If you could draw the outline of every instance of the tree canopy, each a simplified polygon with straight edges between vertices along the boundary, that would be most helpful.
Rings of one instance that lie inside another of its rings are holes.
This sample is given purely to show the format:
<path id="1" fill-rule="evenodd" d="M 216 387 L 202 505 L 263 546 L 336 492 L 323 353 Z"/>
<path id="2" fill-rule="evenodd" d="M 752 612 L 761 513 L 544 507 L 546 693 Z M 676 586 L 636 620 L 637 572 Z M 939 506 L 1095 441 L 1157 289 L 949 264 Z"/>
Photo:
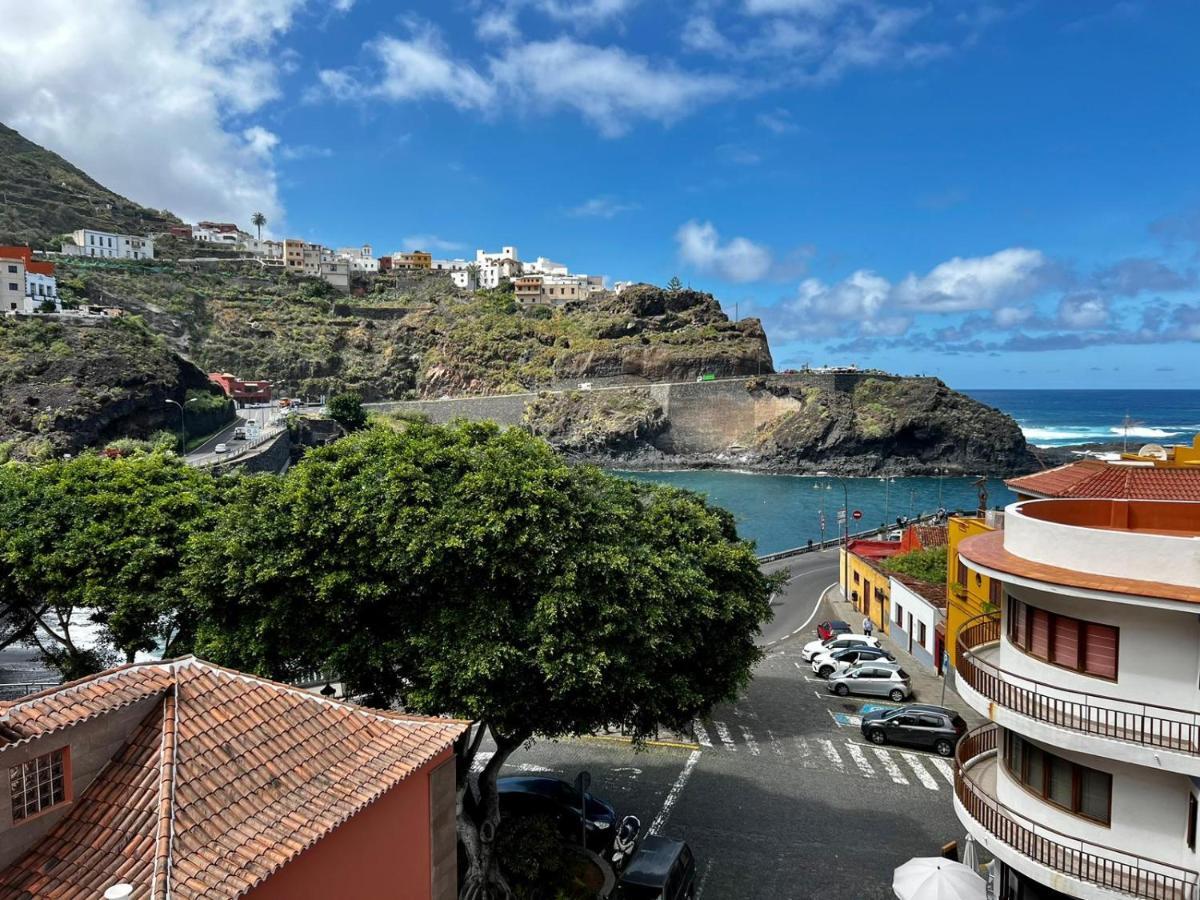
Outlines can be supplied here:
<path id="1" fill-rule="evenodd" d="M 327 407 L 328 415 L 348 431 L 355 431 L 365 426 L 367 421 L 367 414 L 362 404 L 361 398 L 358 394 L 349 392 L 336 395 L 329 400 Z"/>
<path id="2" fill-rule="evenodd" d="M 427 714 L 452 714 L 482 723 L 461 763 L 464 777 L 485 728 L 498 747 L 480 779 L 479 797 L 465 795 L 466 778 L 460 777 L 461 827 L 477 886 L 492 878 L 490 840 L 497 820 L 495 773 L 512 751 L 534 736 L 586 733 L 616 722 L 640 738 L 662 725 L 680 727 L 715 703 L 734 696 L 761 655 L 753 639 L 769 613 L 770 582 L 759 570 L 752 545 L 737 539 L 732 518 L 692 493 L 620 479 L 588 466 L 570 467 L 544 443 L 520 431 L 481 423 L 443 427 L 414 423 L 398 431 L 376 427 L 310 453 L 283 479 L 241 478 L 211 529 L 193 541 L 190 587 L 204 612 L 196 651 L 206 658 L 285 680 L 303 670 L 331 666 L 357 692 Z"/>
<path id="3" fill-rule="evenodd" d="M 92 455 L 37 466 L 12 463 L 0 466 L 0 584 L 4 587 L 5 606 L 0 643 L 18 638 L 33 640 L 68 679 L 102 668 L 115 657 L 128 661 L 139 651 L 172 650 L 190 639 L 191 617 L 181 602 L 181 557 L 189 536 L 214 509 L 215 493 L 213 478 L 186 466 L 171 453 L 137 453 L 123 459 Z M 96 650 L 82 645 L 77 632 L 90 625 L 99 625 L 101 646 Z"/>
<path id="4" fill-rule="evenodd" d="M 889 558 L 883 562 L 883 568 L 888 571 L 907 575 L 927 583 L 944 584 L 947 576 L 947 546 L 942 546 L 916 550 Z"/>

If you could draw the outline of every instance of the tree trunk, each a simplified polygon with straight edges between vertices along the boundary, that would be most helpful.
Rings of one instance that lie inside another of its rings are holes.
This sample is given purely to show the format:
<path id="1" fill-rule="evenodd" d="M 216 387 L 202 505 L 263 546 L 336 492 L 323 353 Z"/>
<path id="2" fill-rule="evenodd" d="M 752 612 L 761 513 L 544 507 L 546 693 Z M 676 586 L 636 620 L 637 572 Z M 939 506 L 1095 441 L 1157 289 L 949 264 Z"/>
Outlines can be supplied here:
<path id="1" fill-rule="evenodd" d="M 460 889 L 460 900 L 508 900 L 513 894 L 501 872 L 495 850 L 500 820 L 497 780 L 499 770 L 510 756 L 530 736 L 509 737 L 492 733 L 497 748 L 478 778 L 476 791 L 472 790 L 470 770 L 485 726 L 481 724 L 469 750 L 460 763 L 457 791 L 457 831 L 468 858 L 468 868 Z"/>

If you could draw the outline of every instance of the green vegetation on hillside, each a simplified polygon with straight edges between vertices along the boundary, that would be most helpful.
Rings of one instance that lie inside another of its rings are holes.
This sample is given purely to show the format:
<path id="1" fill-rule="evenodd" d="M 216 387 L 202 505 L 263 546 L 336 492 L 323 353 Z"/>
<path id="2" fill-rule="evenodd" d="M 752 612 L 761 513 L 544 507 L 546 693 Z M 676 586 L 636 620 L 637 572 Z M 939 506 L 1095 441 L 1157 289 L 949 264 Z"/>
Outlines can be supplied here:
<path id="1" fill-rule="evenodd" d="M 620 391 L 573 391 L 555 394 L 543 393 L 527 406 L 524 414 L 525 424 L 534 435 L 547 437 L 558 448 L 568 452 L 596 452 L 619 449 L 623 446 L 636 446 L 637 441 L 648 440 L 666 425 L 663 409 L 646 390 L 633 389 Z"/>
<path id="2" fill-rule="evenodd" d="M 933 584 L 944 584 L 947 576 L 947 546 L 943 546 L 915 550 L 889 558 L 882 563 L 882 567 L 887 571 L 910 576 L 921 581 Z"/>
<path id="3" fill-rule="evenodd" d="M 0 244 L 28 244 L 36 248 L 58 250 L 60 235 L 84 227 L 138 234 L 163 231 L 180 221 L 168 212 L 148 209 L 104 187 L 58 155 L 31 142 L 12 129 L 0 123 Z"/>

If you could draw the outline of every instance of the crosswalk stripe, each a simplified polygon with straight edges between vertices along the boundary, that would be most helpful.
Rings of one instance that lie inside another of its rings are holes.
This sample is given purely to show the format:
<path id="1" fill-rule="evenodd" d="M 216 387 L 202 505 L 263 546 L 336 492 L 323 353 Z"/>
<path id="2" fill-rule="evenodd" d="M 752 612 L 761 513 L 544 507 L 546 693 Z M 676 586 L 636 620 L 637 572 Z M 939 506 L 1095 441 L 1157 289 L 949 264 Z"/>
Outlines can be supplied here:
<path id="1" fill-rule="evenodd" d="M 862 750 L 858 745 L 852 742 L 847 742 L 846 748 L 855 764 L 863 775 L 868 778 L 873 778 L 875 773 Z"/>
<path id="2" fill-rule="evenodd" d="M 810 754 L 810 749 L 806 738 L 797 736 L 796 741 L 800 759 L 807 759 Z"/>
<path id="3" fill-rule="evenodd" d="M 939 758 L 931 758 L 930 761 L 942 774 L 950 785 L 954 786 L 954 773 L 953 768 L 946 760 Z"/>
<path id="4" fill-rule="evenodd" d="M 767 730 L 768 737 L 772 751 L 778 756 L 783 756 L 783 749 L 780 742 L 769 728 Z"/>
<path id="5" fill-rule="evenodd" d="M 871 748 L 882 764 L 885 770 L 893 782 L 897 784 L 906 785 L 909 783 L 903 773 L 887 751 L 880 748 Z"/>
<path id="6" fill-rule="evenodd" d="M 695 719 L 693 723 L 694 732 L 697 740 L 702 747 L 712 749 L 712 743 L 708 734 L 701 720 Z"/>
<path id="7" fill-rule="evenodd" d="M 844 771 L 845 766 L 843 761 L 832 741 L 828 739 L 818 739 L 818 742 L 821 746 L 826 756 L 833 765 L 840 771 Z"/>
<path id="8" fill-rule="evenodd" d="M 936 791 L 939 789 L 936 781 L 930 773 L 921 765 L 920 760 L 915 754 L 903 752 L 899 755 L 901 755 L 917 777 L 923 786 L 930 790 Z"/>
<path id="9" fill-rule="evenodd" d="M 760 752 L 758 745 L 751 732 L 743 726 L 739 726 L 745 740 L 748 749 L 752 756 L 758 756 Z"/>
<path id="10" fill-rule="evenodd" d="M 714 721 L 713 724 L 717 732 L 719 737 L 726 749 L 732 752 L 736 752 L 736 746 L 732 739 L 730 732 L 727 726 L 724 722 Z"/>

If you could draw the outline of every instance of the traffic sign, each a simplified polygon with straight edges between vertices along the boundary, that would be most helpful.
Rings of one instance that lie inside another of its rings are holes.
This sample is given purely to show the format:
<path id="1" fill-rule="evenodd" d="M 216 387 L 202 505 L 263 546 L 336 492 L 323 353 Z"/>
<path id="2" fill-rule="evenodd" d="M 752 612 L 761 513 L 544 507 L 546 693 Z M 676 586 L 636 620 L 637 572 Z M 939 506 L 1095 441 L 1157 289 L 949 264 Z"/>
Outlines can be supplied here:
<path id="1" fill-rule="evenodd" d="M 854 510 L 852 515 L 855 520 L 859 520 L 862 518 L 863 514 L 861 510 Z"/>
<path id="2" fill-rule="evenodd" d="M 839 524 L 844 524 L 846 520 L 846 513 L 844 509 L 839 509 L 837 512 L 837 520 Z"/>

